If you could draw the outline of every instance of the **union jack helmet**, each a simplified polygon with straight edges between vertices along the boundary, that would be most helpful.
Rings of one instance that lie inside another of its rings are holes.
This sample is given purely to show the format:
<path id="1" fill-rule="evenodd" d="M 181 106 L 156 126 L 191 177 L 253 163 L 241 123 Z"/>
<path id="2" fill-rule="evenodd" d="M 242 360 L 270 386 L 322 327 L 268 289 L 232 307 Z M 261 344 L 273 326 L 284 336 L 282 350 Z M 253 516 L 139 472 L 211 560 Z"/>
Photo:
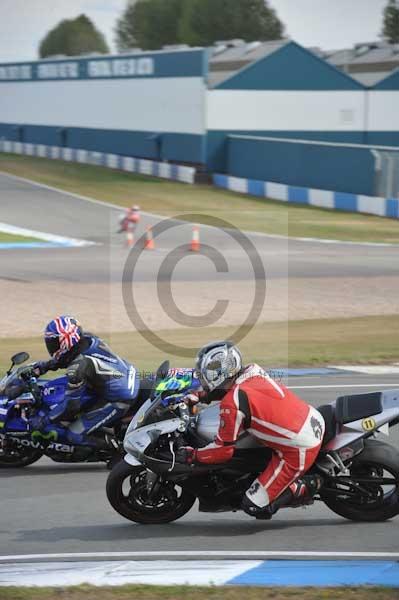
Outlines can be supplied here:
<path id="1" fill-rule="evenodd" d="M 51 357 L 57 360 L 64 356 L 77 346 L 81 340 L 83 335 L 83 330 L 78 320 L 70 316 L 59 316 L 48 323 L 45 329 L 44 338 L 47 349 Z"/>

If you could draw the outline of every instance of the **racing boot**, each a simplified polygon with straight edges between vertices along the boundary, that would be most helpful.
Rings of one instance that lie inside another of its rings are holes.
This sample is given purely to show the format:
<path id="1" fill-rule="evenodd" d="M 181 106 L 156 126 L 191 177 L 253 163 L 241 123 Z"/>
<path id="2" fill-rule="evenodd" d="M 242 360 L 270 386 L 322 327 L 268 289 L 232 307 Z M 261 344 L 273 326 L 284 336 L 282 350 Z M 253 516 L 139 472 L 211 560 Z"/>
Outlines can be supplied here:
<path id="1" fill-rule="evenodd" d="M 321 476 L 317 474 L 310 475 L 305 475 L 289 486 L 288 490 L 291 492 L 292 496 L 288 506 L 293 508 L 306 505 L 313 504 L 313 499 L 314 497 L 322 487 L 323 480 Z"/>
<path id="2" fill-rule="evenodd" d="M 294 508 L 311 504 L 313 504 L 313 499 L 322 486 L 323 481 L 320 475 L 316 474 L 306 475 L 291 484 L 272 504 L 274 510 L 273 514 L 281 508 L 287 507 Z"/>
<path id="3" fill-rule="evenodd" d="M 313 503 L 313 498 L 321 488 L 323 481 L 320 475 L 316 474 L 306 475 L 289 486 L 275 501 L 264 507 L 260 507 L 252 502 L 246 494 L 243 499 L 241 505 L 242 510 L 251 516 L 253 516 L 257 519 L 270 520 L 275 513 L 281 508 L 287 507 L 294 508 L 311 504 Z"/>
<path id="4" fill-rule="evenodd" d="M 244 512 L 249 515 L 261 520 L 270 520 L 275 511 L 272 510 L 272 506 L 270 504 L 264 507 L 260 507 L 252 502 L 245 494 L 241 503 L 241 507 Z"/>
<path id="5" fill-rule="evenodd" d="M 241 508 L 245 513 L 258 519 L 269 520 L 272 518 L 273 512 L 267 492 L 263 487 L 258 480 L 255 480 L 242 498 L 241 504 Z"/>

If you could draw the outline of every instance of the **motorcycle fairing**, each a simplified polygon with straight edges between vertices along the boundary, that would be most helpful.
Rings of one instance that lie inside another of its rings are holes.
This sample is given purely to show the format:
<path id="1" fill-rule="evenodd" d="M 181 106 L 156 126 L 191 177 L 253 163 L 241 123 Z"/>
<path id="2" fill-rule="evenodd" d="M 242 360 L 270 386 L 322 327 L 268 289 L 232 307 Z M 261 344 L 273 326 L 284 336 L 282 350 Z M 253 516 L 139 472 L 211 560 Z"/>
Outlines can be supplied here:
<path id="1" fill-rule="evenodd" d="M 384 427 L 384 433 L 387 433 L 386 426 L 391 423 L 399 421 L 399 389 L 380 392 L 380 399 L 381 409 L 377 414 L 370 415 L 370 410 L 365 410 L 365 414 L 362 418 L 342 424 L 338 423 L 338 430 L 337 435 L 322 448 L 323 451 L 336 451 L 350 444 L 357 439 L 369 436 L 373 432 L 381 431 Z"/>
<path id="2" fill-rule="evenodd" d="M 26 393 L 11 401 L 5 396 L 0 396 L 0 434 L 6 434 L 9 436 L 18 438 L 23 436 L 32 438 L 31 446 L 36 448 L 44 445 L 47 449 L 53 442 L 57 442 L 57 448 L 63 446 L 74 449 L 68 437 L 68 430 L 64 426 L 56 424 L 47 427 L 46 431 L 43 432 L 30 430 L 28 421 L 15 414 L 14 407 L 24 400 L 33 400 L 32 393 Z M 38 384 L 42 391 L 42 403 L 37 414 L 43 416 L 47 414 L 50 409 L 64 400 L 65 390 L 68 382 L 67 377 L 64 375 L 52 380 L 39 380 Z M 89 393 L 86 394 L 86 401 L 90 401 L 91 397 Z M 62 452 L 67 452 L 63 448 Z"/>
<path id="3" fill-rule="evenodd" d="M 172 419 L 153 424 L 148 425 L 133 431 L 130 434 L 126 433 L 124 444 L 124 449 L 138 459 L 144 454 L 149 445 L 162 435 L 176 431 L 181 427 L 185 426 L 184 421 L 179 418 Z"/>
<path id="4" fill-rule="evenodd" d="M 355 442 L 371 435 L 390 423 L 399 421 L 399 390 L 392 390 L 381 393 L 379 413 L 374 415 L 370 415 L 370 410 L 365 411 L 368 416 L 345 424 L 337 423 L 337 432 L 334 438 L 322 447 L 322 452 L 337 451 L 349 446 Z M 182 423 L 181 419 L 171 419 L 150 424 L 143 427 L 139 424 L 144 421 L 153 402 L 149 399 L 141 408 L 132 421 L 125 436 L 124 447 L 127 453 L 133 455 L 135 459 L 140 461 L 140 457 L 154 440 L 164 433 L 171 433 L 178 430 Z M 217 433 L 219 421 L 219 403 L 216 403 L 200 412 L 195 421 L 197 434 L 205 441 L 211 442 Z M 243 436 L 236 447 L 255 447 L 259 443 L 251 436 Z M 373 426 L 371 430 L 365 428 L 370 422 Z"/>

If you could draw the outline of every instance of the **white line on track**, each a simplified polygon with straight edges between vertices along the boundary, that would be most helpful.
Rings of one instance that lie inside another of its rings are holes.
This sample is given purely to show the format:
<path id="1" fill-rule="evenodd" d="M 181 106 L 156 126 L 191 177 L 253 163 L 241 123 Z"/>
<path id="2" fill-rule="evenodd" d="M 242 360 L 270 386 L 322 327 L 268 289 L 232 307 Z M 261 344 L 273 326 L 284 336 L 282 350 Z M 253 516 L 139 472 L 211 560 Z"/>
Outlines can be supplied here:
<path id="1" fill-rule="evenodd" d="M 353 388 L 384 387 L 399 387 L 399 382 L 393 383 L 381 383 L 349 384 L 338 384 L 340 383 L 335 384 L 315 385 L 286 386 L 290 389 L 335 389 Z"/>
<path id="2" fill-rule="evenodd" d="M 227 551 L 156 551 L 134 552 L 108 552 L 74 553 L 34 554 L 0 556 L 0 562 L 38 561 L 47 560 L 53 561 L 64 560 L 91 560 L 96 559 L 103 560 L 130 559 L 141 560 L 170 559 L 179 560 L 228 559 L 237 558 L 246 559 L 295 558 L 334 558 L 363 559 L 390 559 L 399 560 L 399 552 L 366 552 L 312 551 L 238 551 L 225 550 Z"/>
<path id="3" fill-rule="evenodd" d="M 252 233 L 259 236 L 264 236 L 275 239 L 284 239 L 308 243 L 328 244 L 332 245 L 353 246 L 380 247 L 394 247 L 398 248 L 398 244 L 393 243 L 373 242 L 362 242 L 345 240 L 325 239 L 321 238 L 303 237 L 299 237 L 287 236 L 276 234 L 264 234 L 260 232 L 246 232 L 244 233 Z M 378 216 L 370 214 L 369 216 Z"/>
<path id="4" fill-rule="evenodd" d="M 329 365 L 328 367 L 332 369 L 336 369 L 342 372 L 348 372 L 350 375 L 355 373 L 361 375 L 363 374 L 368 375 L 389 375 L 399 374 L 399 366 L 396 364 L 388 364 L 386 365 Z"/>
<path id="5" fill-rule="evenodd" d="M 346 246 L 350 245 L 370 247 L 390 247 L 399 248 L 398 244 L 371 242 L 364 242 L 348 241 L 329 239 L 316 238 L 296 237 L 291 237 L 275 234 L 266 234 L 261 232 L 251 231 L 243 231 L 242 233 L 259 237 L 297 241 L 307 243 L 342 245 Z M 0 175 L 7 176 L 24 182 L 29 184 L 73 197 L 85 201 L 104 206 L 114 210 L 120 211 L 125 209 L 126 207 L 109 203 L 68 191 L 32 180 L 11 174 L 7 172 L 0 171 Z M 150 213 L 142 211 L 142 215 L 163 219 L 169 218 L 164 215 L 159 215 L 155 213 Z M 212 226 L 201 225 L 202 228 L 209 228 Z"/>
<path id="6" fill-rule="evenodd" d="M 79 247 L 96 245 L 95 242 L 63 236 L 51 234 L 48 233 L 30 229 L 12 225 L 0 222 L 0 232 L 6 232 L 4 233 L 19 235 L 27 237 L 32 237 L 49 242 L 62 245 L 67 245 L 75 247 Z"/>
<path id="7" fill-rule="evenodd" d="M 75 192 L 70 192 L 61 188 L 58 188 L 51 185 L 47 185 L 44 183 L 40 183 L 32 179 L 28 179 L 25 177 L 19 177 L 19 175 L 14 175 L 11 173 L 7 173 L 7 171 L 0 171 L 0 175 L 4 175 L 5 177 L 9 177 L 18 181 L 22 181 L 31 185 L 55 192 L 58 194 L 64 194 L 67 196 L 72 196 L 72 198 L 76 198 L 79 200 L 83 200 L 86 202 L 90 202 L 93 204 L 99 204 L 106 207 L 119 212 L 123 211 L 126 207 L 121 205 L 113 204 L 110 202 L 106 202 L 103 200 L 97 200 L 88 196 L 83 196 L 80 194 L 75 194 Z M 142 214 L 163 219 L 167 218 L 165 216 L 148 213 L 141 211 Z"/>

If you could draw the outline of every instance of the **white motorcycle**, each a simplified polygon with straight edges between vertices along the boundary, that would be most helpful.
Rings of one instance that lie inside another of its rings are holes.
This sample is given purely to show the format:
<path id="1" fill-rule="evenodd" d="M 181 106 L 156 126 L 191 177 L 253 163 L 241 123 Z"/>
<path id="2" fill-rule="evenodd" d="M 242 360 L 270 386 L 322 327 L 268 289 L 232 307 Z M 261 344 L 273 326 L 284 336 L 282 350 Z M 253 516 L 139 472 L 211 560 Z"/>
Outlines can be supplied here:
<path id="1" fill-rule="evenodd" d="M 160 524 L 175 521 L 187 513 L 198 498 L 200 512 L 239 511 L 243 495 L 253 481 L 265 467 L 271 455 L 271 450 L 259 444 L 250 434 L 245 433 L 240 437 L 233 457 L 229 462 L 216 465 L 180 464 L 175 455 L 182 446 L 203 447 L 213 440 L 217 432 L 219 421 L 219 407 L 217 403 L 202 409 L 196 415 L 182 399 L 187 382 L 179 389 L 168 389 L 168 379 L 157 382 L 150 397 L 134 417 L 126 433 L 124 445 L 127 455 L 114 467 L 109 475 L 106 488 L 108 500 L 116 511 L 128 520 L 145 524 Z M 326 430 L 318 459 L 309 473 L 318 473 L 322 478 L 322 487 L 313 500 L 323 501 L 332 511 L 343 517 L 356 521 L 383 521 L 399 515 L 399 451 L 379 437 L 399 422 L 399 390 L 387 391 L 339 397 L 335 403 L 318 407 L 326 422 Z M 163 364 L 160 369 L 167 372 Z"/>

